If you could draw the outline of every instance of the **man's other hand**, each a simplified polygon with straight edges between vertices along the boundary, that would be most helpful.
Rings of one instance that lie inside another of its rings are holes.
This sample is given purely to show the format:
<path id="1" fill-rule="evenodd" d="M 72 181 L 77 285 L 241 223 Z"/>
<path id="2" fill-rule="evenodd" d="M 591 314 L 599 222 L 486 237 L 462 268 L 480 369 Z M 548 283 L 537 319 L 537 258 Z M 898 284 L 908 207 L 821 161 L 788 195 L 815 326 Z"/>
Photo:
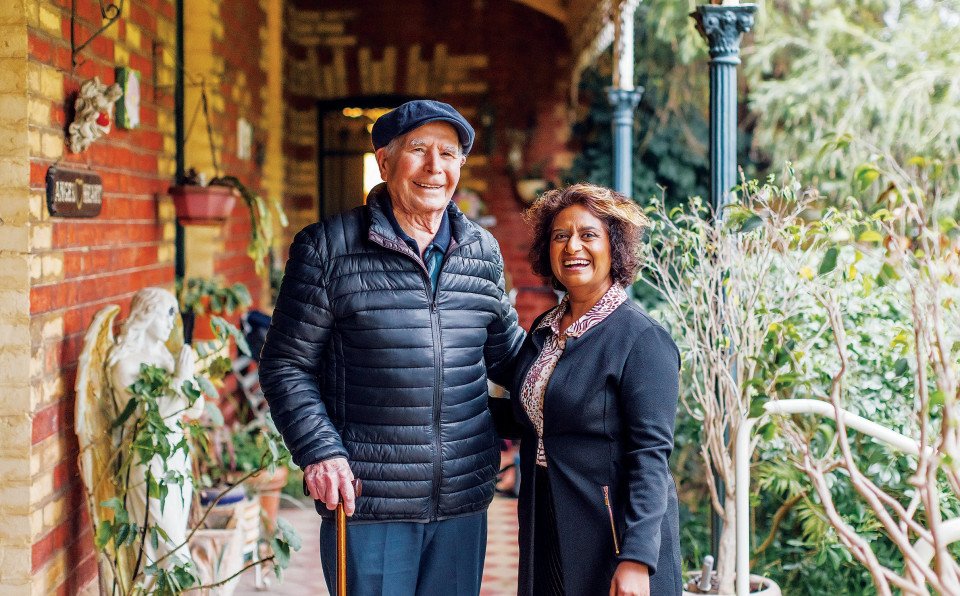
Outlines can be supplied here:
<path id="1" fill-rule="evenodd" d="M 338 457 L 308 465 L 304 471 L 305 482 L 311 497 L 324 503 L 328 510 L 335 510 L 342 496 L 346 515 L 351 517 L 355 510 L 355 492 L 352 484 L 354 477 L 347 460 L 343 457 Z"/>

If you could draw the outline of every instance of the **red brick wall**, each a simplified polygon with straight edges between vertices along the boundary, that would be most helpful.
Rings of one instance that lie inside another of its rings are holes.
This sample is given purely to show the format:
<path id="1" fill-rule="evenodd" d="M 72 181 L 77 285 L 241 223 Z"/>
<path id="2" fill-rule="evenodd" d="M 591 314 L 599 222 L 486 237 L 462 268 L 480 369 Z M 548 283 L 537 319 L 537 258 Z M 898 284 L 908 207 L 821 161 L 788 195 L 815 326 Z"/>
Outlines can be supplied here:
<path id="1" fill-rule="evenodd" d="M 52 491 L 33 506 L 54 512 L 53 519 L 44 521 L 44 532 L 32 547 L 32 570 L 57 594 L 74 594 L 97 575 L 87 510 L 76 466 L 77 446 L 72 424 L 76 363 L 87 324 L 98 310 L 109 304 L 120 304 L 126 313 L 132 294 L 139 288 L 152 285 L 173 286 L 172 236 L 158 216 L 157 194 L 164 194 L 170 179 L 158 170 L 164 150 L 163 133 L 158 126 L 158 113 L 172 113 L 172 93 L 154 89 L 153 33 L 159 20 L 173 20 L 172 2 L 155 2 L 131 5 L 130 18 L 118 22 L 115 37 L 125 40 L 125 28 L 131 23 L 143 32 L 137 47 L 124 40 L 130 66 L 139 70 L 142 77 L 141 126 L 129 132 L 117 128 L 80 155 L 63 152 L 60 166 L 92 169 L 103 177 L 104 197 L 102 212 L 96 219 L 50 218 L 44 209 L 35 226 L 33 255 L 42 268 L 31 290 L 30 304 L 33 352 L 42 353 L 43 368 L 34 384 L 42 388 L 33 420 L 32 442 L 36 453 L 56 452 L 60 460 L 40 464 L 52 465 Z M 50 110 L 49 122 L 31 124 L 31 134 L 46 139 L 63 139 L 73 112 L 72 103 L 82 82 L 95 75 L 108 84 L 114 82 L 115 40 L 101 35 L 81 54 L 82 64 L 72 69 L 70 46 L 70 1 L 46 5 L 47 24 L 29 28 L 29 60 L 56 68 L 62 75 L 63 102 L 40 97 L 36 100 Z M 45 191 L 45 173 L 54 160 L 48 145 L 31 158 L 31 191 L 40 197 Z M 78 16 L 77 39 L 87 39 L 100 21 L 96 2 L 77 2 Z M 49 25 L 51 14 L 58 16 L 62 27 L 58 35 Z"/>
<path id="2" fill-rule="evenodd" d="M 103 35 L 94 40 L 81 55 L 82 64 L 72 68 L 70 46 L 70 0 L 41 2 L 40 17 L 28 29 L 29 59 L 38 74 L 31 73 L 31 92 L 31 190 L 36 208 L 31 225 L 33 267 L 30 300 L 32 351 L 43 368 L 33 372 L 32 452 L 50 492 L 31 505 L 43 526 L 33 545 L 31 563 L 36 585 L 44 585 L 48 593 L 75 594 L 97 576 L 89 519 L 76 464 L 77 444 L 73 428 L 74 395 L 77 361 L 87 325 L 97 311 L 108 304 L 119 304 L 125 317 L 133 294 L 140 288 L 156 285 L 174 289 L 174 229 L 172 208 L 165 196 L 173 174 L 173 82 L 172 73 L 174 4 L 172 0 L 127 1 L 128 14 Z M 115 82 L 114 66 L 124 62 L 141 72 L 141 127 L 130 131 L 115 128 L 80 155 L 63 147 L 76 93 L 83 81 L 97 75 L 106 85 Z M 238 44 L 232 35 L 215 49 L 225 56 L 229 73 L 244 73 L 248 95 L 254 99 L 243 108 L 254 113 L 245 115 L 255 126 L 264 78 L 260 65 L 258 31 L 263 18 L 257 0 L 234 0 L 222 3 L 224 24 L 254 42 Z M 59 166 L 91 169 L 102 176 L 105 193 L 101 215 L 91 219 L 49 217 L 43 200 L 47 168 L 59 159 Z M 240 201 L 224 230 L 225 250 L 216 257 L 215 270 L 230 282 L 243 281 L 257 300 L 261 283 L 245 251 L 251 228 L 246 204 Z M 219 82 L 225 101 L 221 125 L 227 145 L 223 153 L 224 169 L 259 190 L 259 170 L 253 162 L 236 160 L 236 120 L 242 111 L 233 98 L 234 79 Z M 77 39 L 84 40 L 101 24 L 96 0 L 77 0 Z"/>

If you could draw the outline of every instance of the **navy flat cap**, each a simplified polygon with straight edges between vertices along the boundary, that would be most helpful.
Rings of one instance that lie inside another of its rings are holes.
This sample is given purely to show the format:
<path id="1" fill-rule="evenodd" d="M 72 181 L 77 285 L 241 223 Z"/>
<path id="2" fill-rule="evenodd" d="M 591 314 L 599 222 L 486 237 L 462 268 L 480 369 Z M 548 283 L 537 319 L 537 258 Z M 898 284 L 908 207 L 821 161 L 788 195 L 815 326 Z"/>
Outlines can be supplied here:
<path id="1" fill-rule="evenodd" d="M 385 146 L 393 139 L 427 123 L 437 121 L 449 122 L 457 132 L 464 154 L 468 154 L 474 141 L 475 135 L 474 129 L 458 111 L 448 104 L 432 100 L 415 100 L 403 104 L 378 118 L 372 127 L 372 139 L 374 148 L 378 149 Z"/>

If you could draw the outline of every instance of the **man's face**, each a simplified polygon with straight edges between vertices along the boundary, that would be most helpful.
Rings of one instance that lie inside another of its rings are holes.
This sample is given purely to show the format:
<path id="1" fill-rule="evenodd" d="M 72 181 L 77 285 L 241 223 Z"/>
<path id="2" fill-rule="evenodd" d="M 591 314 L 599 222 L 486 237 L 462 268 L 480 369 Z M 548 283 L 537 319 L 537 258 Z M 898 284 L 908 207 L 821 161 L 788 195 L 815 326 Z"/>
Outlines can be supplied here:
<path id="1" fill-rule="evenodd" d="M 445 209 L 454 193 L 460 177 L 460 172 L 465 159 L 461 154 L 458 136 L 453 126 L 445 122 L 430 122 L 411 131 L 402 136 L 400 146 L 389 155 L 385 147 L 376 151 L 381 176 L 387 185 L 395 210 L 412 214 L 434 213 Z"/>

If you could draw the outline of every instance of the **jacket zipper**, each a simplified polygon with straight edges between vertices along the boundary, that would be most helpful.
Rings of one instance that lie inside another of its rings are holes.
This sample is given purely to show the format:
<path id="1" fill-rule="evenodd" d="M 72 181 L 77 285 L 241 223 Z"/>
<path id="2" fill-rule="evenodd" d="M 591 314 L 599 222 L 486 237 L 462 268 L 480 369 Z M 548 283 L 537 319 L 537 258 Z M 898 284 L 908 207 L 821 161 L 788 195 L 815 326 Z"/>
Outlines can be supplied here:
<path id="1" fill-rule="evenodd" d="M 418 258 L 409 248 L 401 244 L 388 244 L 377 238 L 378 244 L 399 253 L 407 256 L 420 266 L 430 309 L 431 330 L 434 348 L 435 384 L 434 388 L 433 405 L 434 460 L 433 465 L 434 471 L 432 501 L 431 521 L 436 521 L 439 515 L 440 486 L 442 481 L 442 449 L 440 437 L 442 394 L 442 356 L 440 332 L 440 324 L 435 291 L 431 284 L 429 272 L 422 260 Z M 452 238 L 440 266 L 441 270 L 437 282 L 438 287 L 443 264 L 448 256 L 455 250 L 470 243 L 459 244 Z"/>
<path id="2" fill-rule="evenodd" d="M 604 501 L 609 517 L 610 525 L 613 539 L 615 554 L 619 556 L 620 552 L 619 546 L 612 508 L 609 495 L 609 486 L 602 486 L 602 489 L 604 497 Z"/>

